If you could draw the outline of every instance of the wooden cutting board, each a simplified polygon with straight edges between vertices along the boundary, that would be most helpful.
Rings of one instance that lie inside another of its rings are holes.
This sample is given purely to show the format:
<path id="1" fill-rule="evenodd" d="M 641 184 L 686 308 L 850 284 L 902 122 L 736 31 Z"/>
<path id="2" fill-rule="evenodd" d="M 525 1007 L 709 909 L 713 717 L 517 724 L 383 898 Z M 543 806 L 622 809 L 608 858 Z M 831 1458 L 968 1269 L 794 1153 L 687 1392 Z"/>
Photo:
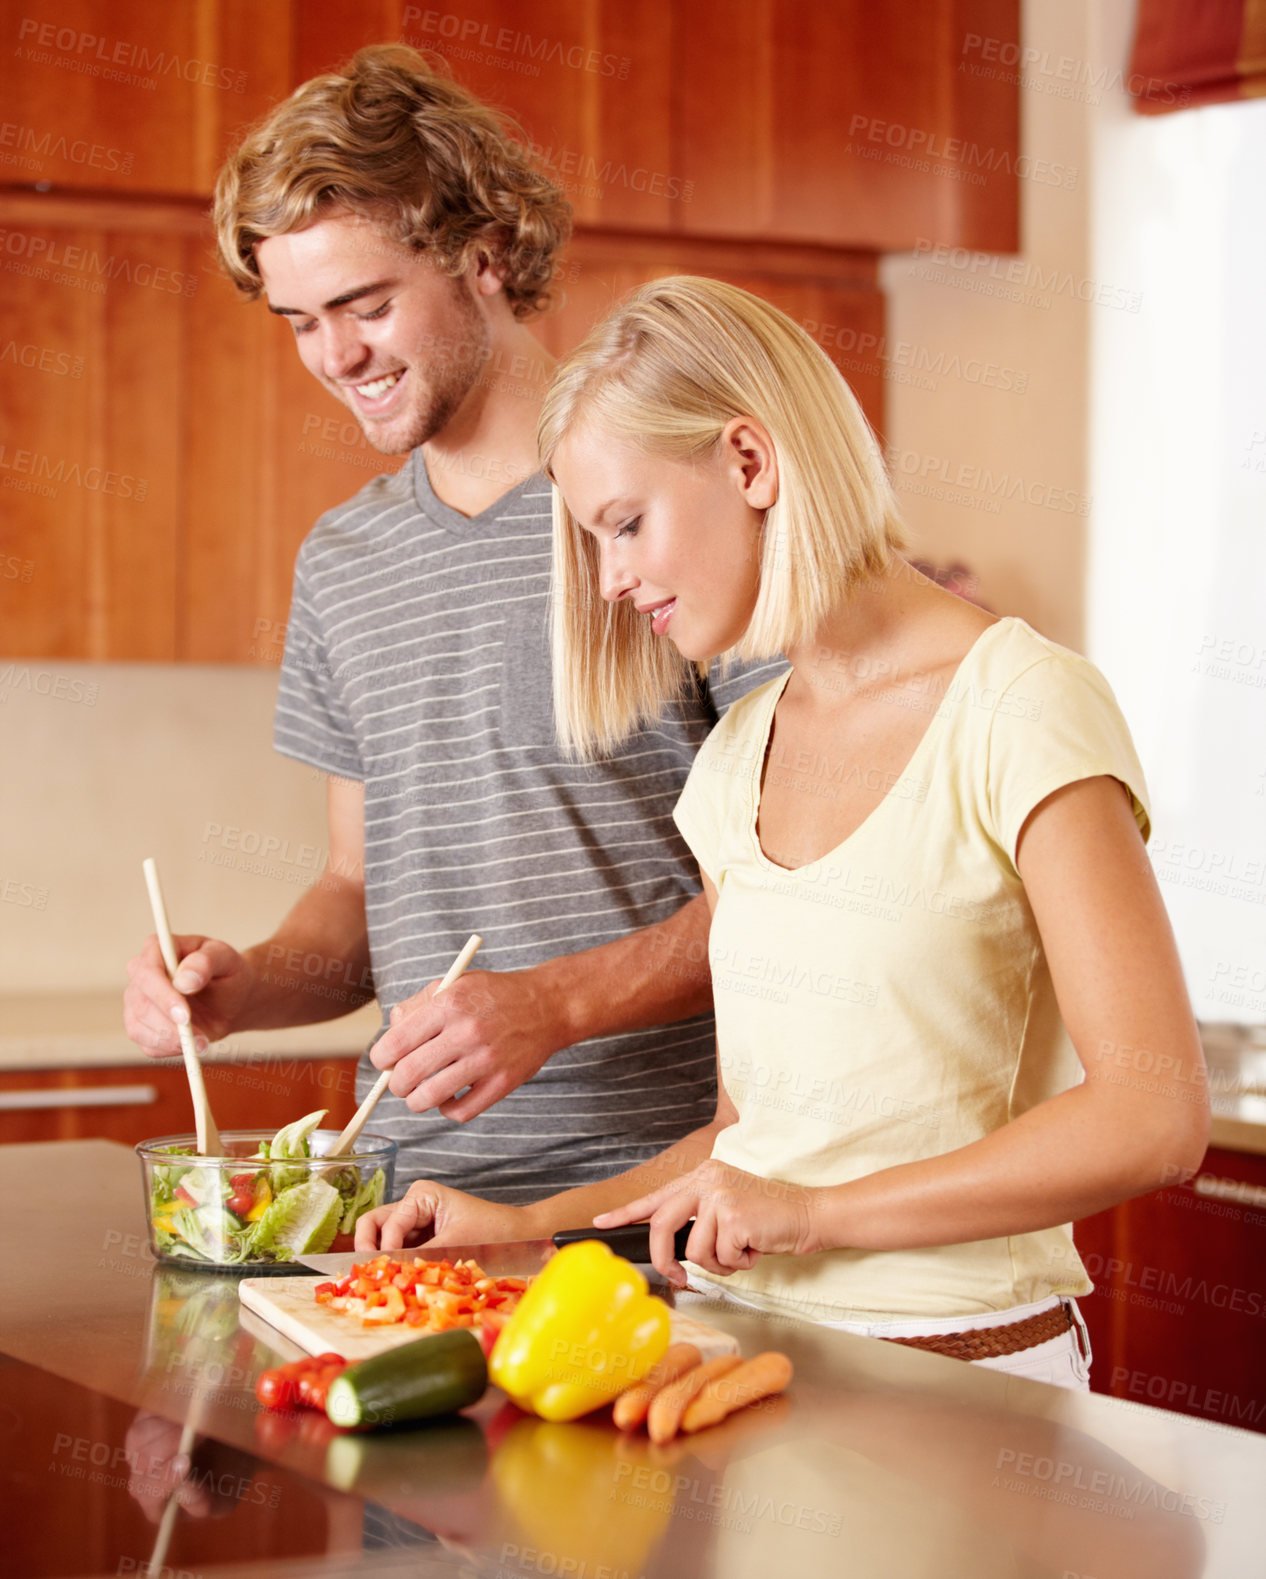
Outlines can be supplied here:
<path id="1" fill-rule="evenodd" d="M 310 1354 L 336 1353 L 352 1364 L 423 1336 L 416 1328 L 401 1325 L 387 1328 L 364 1327 L 358 1317 L 317 1304 L 312 1293 L 317 1285 L 329 1280 L 318 1276 L 246 1278 L 238 1284 L 241 1303 Z M 695 1343 L 705 1360 L 738 1351 L 738 1342 L 726 1333 L 671 1311 L 671 1341 Z"/>

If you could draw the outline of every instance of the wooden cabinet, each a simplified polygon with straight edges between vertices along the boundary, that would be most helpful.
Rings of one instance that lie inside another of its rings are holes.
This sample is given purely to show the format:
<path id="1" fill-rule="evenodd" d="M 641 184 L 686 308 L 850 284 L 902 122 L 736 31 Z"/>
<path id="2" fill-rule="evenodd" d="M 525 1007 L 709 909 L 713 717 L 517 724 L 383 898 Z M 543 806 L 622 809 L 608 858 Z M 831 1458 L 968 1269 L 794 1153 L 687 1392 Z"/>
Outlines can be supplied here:
<path id="1" fill-rule="evenodd" d="M 1096 1355 L 1091 1378 L 1094 1390 L 1247 1429 L 1266 1432 L 1266 1157 L 1211 1148 L 1194 1180 L 1124 1204 L 1075 1226 L 1078 1248 L 1097 1289 L 1081 1302 Z"/>
<path id="2" fill-rule="evenodd" d="M 929 240 L 983 250 L 1018 246 L 1018 90 L 997 76 L 972 74 L 973 40 L 1018 37 L 1017 0 L 917 0 L 897 9 L 844 0 L 820 7 L 795 0 L 626 0 L 472 0 L 458 10 L 392 0 L 276 0 L 262 12 L 255 0 L 26 0 L 0 75 L 0 623 L 3 657 L 278 663 L 296 549 L 317 516 L 399 461 L 372 451 L 353 418 L 300 367 L 287 326 L 238 298 L 217 267 L 206 205 L 221 161 L 244 127 L 308 77 L 341 64 L 360 45 L 400 38 L 441 58 L 459 82 L 516 119 L 522 135 L 553 168 L 574 206 L 577 230 L 563 267 L 564 306 L 537 329 L 552 351 L 566 352 L 624 290 L 666 271 L 717 274 L 763 294 L 813 328 L 851 381 L 873 425 L 883 430 L 883 299 L 877 283 L 878 254 Z"/>
<path id="3" fill-rule="evenodd" d="M 130 1145 L 164 1135 L 193 1132 L 193 1114 L 183 1064 L 0 1072 L 0 1143 L 98 1138 Z M 342 1128 L 355 1111 L 355 1058 L 304 1059 L 276 1056 L 261 1060 L 203 1064 L 208 1095 L 219 1129 L 274 1129 L 320 1107 L 330 1109 L 324 1127 Z"/>
<path id="4" fill-rule="evenodd" d="M 185 0 L 175 5 L 156 0 L 27 0 L 7 8 L 0 62 L 0 180 L 21 184 L 46 183 L 58 189 L 158 195 L 206 195 L 230 142 L 290 90 L 294 4 L 276 3 L 263 8 L 254 0 Z"/>

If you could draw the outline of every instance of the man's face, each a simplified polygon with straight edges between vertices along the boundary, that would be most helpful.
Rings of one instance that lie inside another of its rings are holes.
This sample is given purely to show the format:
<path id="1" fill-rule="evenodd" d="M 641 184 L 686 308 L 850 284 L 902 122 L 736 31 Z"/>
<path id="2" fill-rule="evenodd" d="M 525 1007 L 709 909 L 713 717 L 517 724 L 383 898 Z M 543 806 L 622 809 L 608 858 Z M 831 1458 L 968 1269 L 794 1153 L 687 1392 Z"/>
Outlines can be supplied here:
<path id="1" fill-rule="evenodd" d="M 256 245 L 255 256 L 271 310 L 291 320 L 302 362 L 315 377 L 354 413 L 371 445 L 385 454 L 402 454 L 428 441 L 448 425 L 474 386 L 491 352 L 492 331 L 483 296 L 473 291 L 467 278 L 453 279 L 370 219 L 339 211 L 304 229 L 265 239 Z"/>

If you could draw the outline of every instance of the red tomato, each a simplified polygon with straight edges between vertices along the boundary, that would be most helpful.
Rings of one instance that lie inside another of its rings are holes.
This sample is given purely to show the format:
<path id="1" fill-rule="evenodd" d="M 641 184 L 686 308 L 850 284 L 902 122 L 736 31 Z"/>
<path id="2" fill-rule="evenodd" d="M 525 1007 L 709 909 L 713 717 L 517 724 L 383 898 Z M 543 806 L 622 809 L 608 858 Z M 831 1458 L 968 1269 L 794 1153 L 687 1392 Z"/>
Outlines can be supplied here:
<path id="1" fill-rule="evenodd" d="M 233 1192 L 253 1192 L 256 1175 L 250 1172 L 244 1172 L 230 1177 L 230 1187 Z"/>
<path id="2" fill-rule="evenodd" d="M 283 1410 L 292 1408 L 297 1401 L 297 1391 L 293 1378 L 286 1374 L 288 1367 L 282 1367 L 264 1371 L 257 1380 L 255 1386 L 255 1394 L 259 1402 L 268 1409 Z"/>
<path id="3" fill-rule="evenodd" d="M 227 1204 L 230 1210 L 240 1217 L 245 1218 L 252 1209 L 254 1204 L 253 1196 L 249 1193 L 235 1193 L 228 1198 Z"/>
<path id="4" fill-rule="evenodd" d="M 310 1386 L 312 1407 L 324 1411 L 330 1383 L 345 1369 L 343 1361 L 339 1359 L 336 1363 L 326 1366 L 314 1373 Z"/>

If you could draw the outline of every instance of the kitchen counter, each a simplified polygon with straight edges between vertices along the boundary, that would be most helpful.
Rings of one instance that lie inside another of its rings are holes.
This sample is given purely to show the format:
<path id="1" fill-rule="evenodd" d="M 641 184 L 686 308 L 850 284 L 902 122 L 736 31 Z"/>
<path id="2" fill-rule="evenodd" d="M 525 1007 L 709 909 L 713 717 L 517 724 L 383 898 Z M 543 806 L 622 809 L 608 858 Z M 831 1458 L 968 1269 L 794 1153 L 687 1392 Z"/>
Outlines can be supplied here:
<path id="1" fill-rule="evenodd" d="M 1266 1438 L 1120 1400 L 1063 1391 L 895 1346 L 745 1312 L 689 1294 L 680 1307 L 735 1334 L 745 1354 L 781 1347 L 797 1370 L 789 1396 L 662 1450 L 596 1421 L 554 1426 L 519 1415 L 494 1389 L 466 1418 L 366 1437 L 339 1433 L 319 1416 L 292 1418 L 259 1411 L 251 1392 L 258 1371 L 297 1351 L 238 1305 L 233 1275 L 158 1268 L 144 1246 L 143 1205 L 135 1159 L 122 1147 L 94 1141 L 0 1148 L 8 1275 L 0 1301 L 0 1445 L 23 1506 L 18 1569 L 27 1575 L 150 1573 L 166 1502 L 155 1468 L 177 1454 L 182 1424 L 195 1426 L 188 1506 L 166 1518 L 168 1572 L 280 1574 L 288 1557 L 305 1573 L 395 1572 L 606 1579 L 852 1573 L 907 1579 L 987 1579 L 1040 1574 L 1241 1579 L 1258 1568 L 1266 1533 Z"/>
<path id="2" fill-rule="evenodd" d="M 122 1019 L 122 990 L 116 993 L 0 994 L 0 1070 L 111 1067 L 153 1068 L 153 1064 L 124 1034 Z M 214 1062 L 231 1062 L 262 1058 L 308 1058 L 355 1057 L 364 1052 L 382 1020 L 377 1004 L 372 1002 L 344 1018 L 302 1027 L 243 1033 L 213 1045 L 205 1058 Z"/>

